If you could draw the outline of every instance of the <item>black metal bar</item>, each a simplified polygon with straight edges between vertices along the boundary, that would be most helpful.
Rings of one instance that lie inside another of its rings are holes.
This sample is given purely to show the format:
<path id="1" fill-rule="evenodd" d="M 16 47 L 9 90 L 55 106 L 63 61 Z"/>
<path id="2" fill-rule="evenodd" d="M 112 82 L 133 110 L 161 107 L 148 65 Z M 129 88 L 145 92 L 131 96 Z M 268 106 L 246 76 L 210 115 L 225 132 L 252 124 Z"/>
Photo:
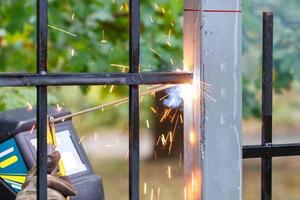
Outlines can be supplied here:
<path id="1" fill-rule="evenodd" d="M 47 137 L 47 90 L 46 86 L 37 86 L 37 114 L 36 112 L 37 118 L 37 200 L 46 200 L 47 198 Z M 47 0 L 38 0 L 37 3 L 37 73 L 41 75 L 46 74 L 47 68 Z"/>
<path id="2" fill-rule="evenodd" d="M 273 52 L 273 13 L 269 12 L 263 12 L 263 56 L 262 89 L 262 145 L 267 146 L 272 145 L 272 70 L 273 60 L 272 56 Z M 261 184 L 262 189 L 261 198 L 263 200 L 272 200 L 272 156 L 267 155 L 262 157 L 261 168 Z"/>
<path id="3" fill-rule="evenodd" d="M 253 158 L 272 157 L 294 156 L 300 156 L 300 143 L 297 143 L 293 144 L 273 144 L 269 146 L 255 145 L 243 146 L 243 158 L 246 159 Z"/>
<path id="4" fill-rule="evenodd" d="M 139 200 L 139 85 L 130 85 L 129 88 L 129 200 Z M 140 48 L 139 50 L 140 42 L 139 44 L 140 36 L 140 0 L 130 0 L 129 3 L 130 14 L 129 19 L 130 20 L 129 25 L 129 68 L 129 73 L 139 73 L 139 68 Z"/>
<path id="5" fill-rule="evenodd" d="M 95 74 L 85 73 L 63 73 L 61 74 L 0 74 L 0 87 L 9 86 L 47 86 L 70 85 L 102 85 L 106 84 L 119 85 L 156 84 L 172 84 L 187 83 L 191 83 L 193 78 L 193 73 L 99 73 Z"/>

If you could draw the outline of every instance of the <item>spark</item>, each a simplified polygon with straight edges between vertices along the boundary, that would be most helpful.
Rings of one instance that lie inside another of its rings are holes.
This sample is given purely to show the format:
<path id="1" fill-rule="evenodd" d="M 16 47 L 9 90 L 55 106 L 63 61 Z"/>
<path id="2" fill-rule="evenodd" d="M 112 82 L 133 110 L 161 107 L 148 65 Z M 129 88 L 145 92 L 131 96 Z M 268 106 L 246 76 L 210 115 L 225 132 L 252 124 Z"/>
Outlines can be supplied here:
<path id="1" fill-rule="evenodd" d="M 26 103 L 28 107 L 27 106 L 27 111 L 32 111 L 33 109 L 32 105 L 28 102 Z"/>
<path id="2" fill-rule="evenodd" d="M 184 200 L 187 200 L 187 189 L 188 188 L 184 187 Z"/>
<path id="3" fill-rule="evenodd" d="M 156 145 L 157 147 L 161 138 L 161 136 L 159 136 L 156 143 Z"/>
<path id="4" fill-rule="evenodd" d="M 160 198 L 160 186 L 157 191 L 157 199 L 159 200 Z"/>
<path id="5" fill-rule="evenodd" d="M 123 68 L 129 69 L 129 66 L 125 65 L 117 64 L 110 64 L 111 66 Z"/>
<path id="6" fill-rule="evenodd" d="M 64 33 L 72 36 L 77 37 L 77 35 L 75 34 L 62 29 L 48 24 L 48 28 L 49 27 L 53 29 Z"/>
<path id="7" fill-rule="evenodd" d="M 161 101 L 170 95 L 168 94 L 166 94 L 166 95 L 160 98 L 159 100 Z"/>
<path id="8" fill-rule="evenodd" d="M 157 113 L 157 109 L 156 111 L 152 106 L 151 108 L 152 112 L 156 114 Z"/>
<path id="9" fill-rule="evenodd" d="M 150 127 L 149 122 L 150 121 L 146 120 L 147 127 L 149 130 Z"/>
<path id="10" fill-rule="evenodd" d="M 164 134 L 162 134 L 161 139 L 163 147 L 164 145 L 165 147 L 165 145 L 167 141 L 165 138 Z"/>
<path id="11" fill-rule="evenodd" d="M 127 151 L 127 153 L 125 155 L 124 160 L 126 160 L 127 159 L 129 155 L 129 151 Z"/>
<path id="12" fill-rule="evenodd" d="M 170 24 L 173 28 L 174 27 L 174 23 L 172 22 L 170 22 Z"/>
<path id="13" fill-rule="evenodd" d="M 190 131 L 189 134 L 189 141 L 191 145 L 192 143 L 192 146 L 195 142 L 195 132 L 194 131 Z"/>
<path id="14" fill-rule="evenodd" d="M 58 103 L 56 106 L 57 107 L 57 111 L 60 112 L 62 111 L 62 107 L 61 106 L 60 107 Z"/>
<path id="15" fill-rule="evenodd" d="M 140 102 L 141 103 L 144 97 L 145 96 L 141 96 L 140 99 L 139 103 Z"/>
<path id="16" fill-rule="evenodd" d="M 171 168 L 169 164 L 168 169 L 168 178 L 171 179 Z"/>
<path id="17" fill-rule="evenodd" d="M 153 200 L 153 197 L 154 191 L 155 190 L 151 189 L 151 198 L 149 199 Z"/>
<path id="18" fill-rule="evenodd" d="M 114 144 L 105 144 L 107 145 L 103 145 L 108 148 L 113 148 L 117 146 Z"/>
<path id="19" fill-rule="evenodd" d="M 162 56 L 157 52 L 157 51 L 152 48 L 151 49 L 152 53 L 153 52 L 160 57 Z"/>
<path id="20" fill-rule="evenodd" d="M 164 8 L 161 8 L 162 13 L 165 14 L 165 12 Z"/>
<path id="21" fill-rule="evenodd" d="M 105 40 L 105 33 L 103 29 L 102 31 L 102 38 L 101 43 L 107 43 L 107 40 Z"/>
<path id="22" fill-rule="evenodd" d="M 154 23 L 152 16 L 150 14 L 148 15 L 151 23 Z"/>
<path id="23" fill-rule="evenodd" d="M 180 120 L 183 125 L 183 118 L 181 113 L 180 115 Z"/>
<path id="24" fill-rule="evenodd" d="M 79 141 L 79 144 L 82 144 L 82 142 L 85 138 L 85 136 L 82 136 Z"/>
<path id="25" fill-rule="evenodd" d="M 113 89 L 114 89 L 114 85 L 112 85 L 109 92 L 112 93 Z"/>
<path id="26" fill-rule="evenodd" d="M 146 196 L 147 192 L 147 184 L 148 183 L 144 182 L 144 193 Z"/>
<path id="27" fill-rule="evenodd" d="M 167 45 L 170 47 L 172 47 L 172 43 L 171 45 L 170 41 L 166 41 Z"/>
<path id="28" fill-rule="evenodd" d="M 183 166 L 182 165 L 182 153 L 180 153 L 179 163 L 179 167 Z"/>
<path id="29" fill-rule="evenodd" d="M 31 134 L 34 132 L 35 126 L 36 125 L 33 125 L 30 131 L 30 135 Z"/>
<path id="30" fill-rule="evenodd" d="M 73 49 L 71 49 L 71 56 L 73 57 L 75 53 L 75 50 Z"/>
<path id="31" fill-rule="evenodd" d="M 97 133 L 94 133 L 94 141 L 97 142 L 97 135 L 98 137 Z"/>
<path id="32" fill-rule="evenodd" d="M 168 35 L 168 39 L 170 42 L 171 39 L 172 29 L 169 29 Z"/>
<path id="33" fill-rule="evenodd" d="M 171 57 L 170 61 L 172 65 L 173 66 L 174 66 L 174 62 L 172 58 Z"/>
<path id="34" fill-rule="evenodd" d="M 75 13 L 73 13 L 71 17 L 72 22 L 73 21 L 75 17 Z"/>
<path id="35" fill-rule="evenodd" d="M 155 8 L 156 8 L 158 11 L 159 7 L 157 3 L 154 3 Z"/>

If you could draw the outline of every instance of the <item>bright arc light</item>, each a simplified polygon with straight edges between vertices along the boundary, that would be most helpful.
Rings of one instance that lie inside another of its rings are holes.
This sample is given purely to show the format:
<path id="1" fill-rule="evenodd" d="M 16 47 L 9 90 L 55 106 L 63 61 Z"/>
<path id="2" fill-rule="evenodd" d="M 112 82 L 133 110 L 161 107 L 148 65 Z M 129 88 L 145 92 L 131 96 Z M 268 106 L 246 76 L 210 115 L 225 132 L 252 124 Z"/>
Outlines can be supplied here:
<path id="1" fill-rule="evenodd" d="M 180 97 L 183 99 L 191 98 L 192 99 L 196 99 L 197 97 L 197 93 L 196 89 L 195 84 L 184 84 L 179 86 L 180 90 Z"/>

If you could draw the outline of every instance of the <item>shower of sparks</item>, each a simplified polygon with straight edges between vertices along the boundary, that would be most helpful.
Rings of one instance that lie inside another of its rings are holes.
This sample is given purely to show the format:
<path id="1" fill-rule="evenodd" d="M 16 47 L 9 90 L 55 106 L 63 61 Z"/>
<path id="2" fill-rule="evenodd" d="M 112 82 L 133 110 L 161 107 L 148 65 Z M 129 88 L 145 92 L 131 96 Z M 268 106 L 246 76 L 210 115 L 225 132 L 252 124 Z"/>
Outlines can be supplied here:
<path id="1" fill-rule="evenodd" d="M 77 37 L 77 35 L 75 34 L 62 29 L 48 24 L 48 27 L 53 29 L 64 33 L 72 36 Z"/>
<path id="2" fill-rule="evenodd" d="M 33 109 L 32 105 L 28 102 L 26 103 L 27 105 L 27 111 L 32 111 Z"/>
<path id="3" fill-rule="evenodd" d="M 157 52 L 157 51 L 152 48 L 151 49 L 152 53 L 153 52 L 160 57 L 162 56 Z"/>

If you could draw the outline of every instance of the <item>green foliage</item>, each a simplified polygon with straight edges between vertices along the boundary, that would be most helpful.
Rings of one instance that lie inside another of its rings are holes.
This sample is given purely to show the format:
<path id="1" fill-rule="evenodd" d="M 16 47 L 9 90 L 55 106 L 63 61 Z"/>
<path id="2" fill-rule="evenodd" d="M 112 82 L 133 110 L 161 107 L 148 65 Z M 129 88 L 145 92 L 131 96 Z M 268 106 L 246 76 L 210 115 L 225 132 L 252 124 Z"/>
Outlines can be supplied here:
<path id="1" fill-rule="evenodd" d="M 244 72 L 244 78 L 243 93 L 244 116 L 259 116 L 260 105 L 257 96 L 257 92 L 261 91 L 261 46 L 262 40 L 261 36 L 262 32 L 262 11 L 270 11 L 274 12 L 274 71 L 273 75 L 275 92 L 281 92 L 284 90 L 288 90 L 294 80 L 298 81 L 300 78 L 300 70 L 299 66 L 300 60 L 300 19 L 300 5 L 298 0 L 280 0 L 276 1 L 272 0 L 252 0 L 252 1 L 243 1 L 243 30 Z"/>
<path id="2" fill-rule="evenodd" d="M 128 65 L 129 22 L 128 1 L 122 0 L 62 0 L 58 1 L 48 0 L 48 25 L 48 72 L 120 72 L 124 69 L 110 64 Z M 182 63 L 182 2 L 178 0 L 172 1 L 162 0 L 155 2 L 148 0 L 143 0 L 141 4 L 141 61 L 141 71 L 169 71 L 181 67 Z M 36 72 L 36 46 L 35 35 L 36 17 L 35 0 L 6 0 L 0 2 L 0 68 L 1 72 Z M 115 87 L 111 94 L 110 87 L 102 87 L 97 87 L 63 87 L 49 87 L 50 97 L 56 97 L 50 103 L 64 105 L 74 111 L 107 102 L 128 95 L 128 87 Z M 0 109 L 5 110 L 14 107 L 26 107 L 26 102 L 35 103 L 35 88 L 26 89 L 20 88 L 11 89 L 1 89 L 0 96 Z M 110 112 L 98 112 L 88 117 L 89 125 L 95 122 L 104 124 L 121 122 L 128 118 L 127 107 L 121 107 Z M 147 118 L 146 111 L 140 115 Z M 148 99 L 148 105 L 152 102 Z M 6 97 L 10 97 L 9 101 Z"/>

